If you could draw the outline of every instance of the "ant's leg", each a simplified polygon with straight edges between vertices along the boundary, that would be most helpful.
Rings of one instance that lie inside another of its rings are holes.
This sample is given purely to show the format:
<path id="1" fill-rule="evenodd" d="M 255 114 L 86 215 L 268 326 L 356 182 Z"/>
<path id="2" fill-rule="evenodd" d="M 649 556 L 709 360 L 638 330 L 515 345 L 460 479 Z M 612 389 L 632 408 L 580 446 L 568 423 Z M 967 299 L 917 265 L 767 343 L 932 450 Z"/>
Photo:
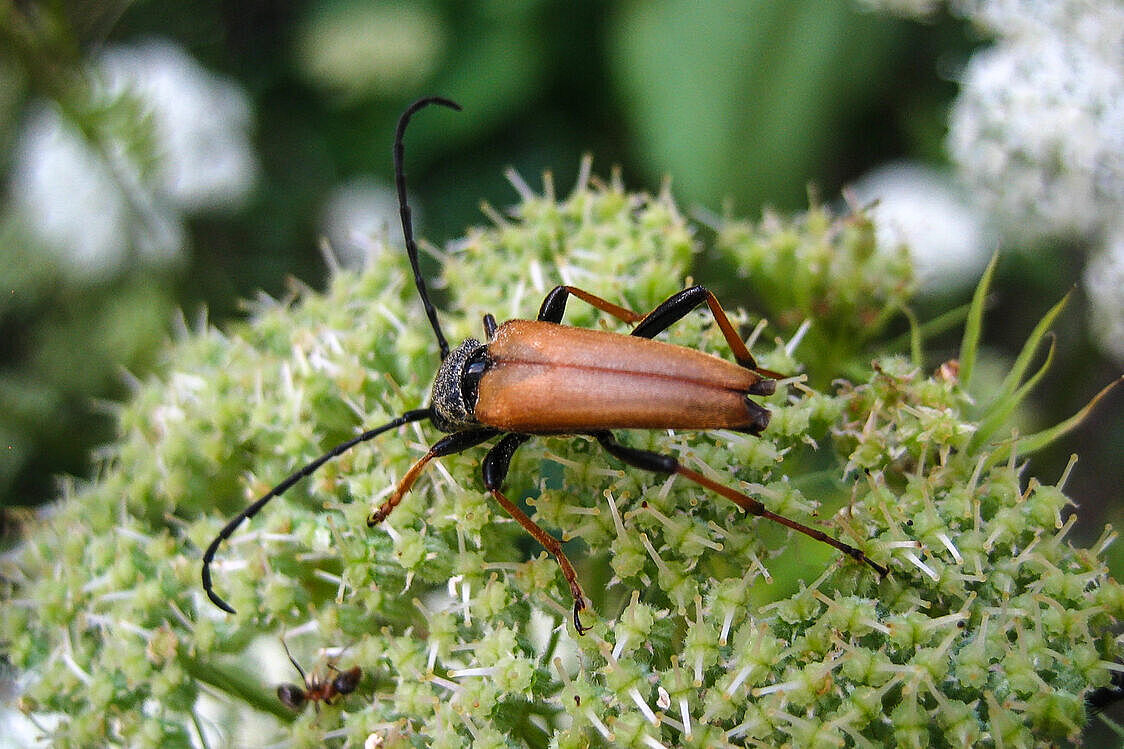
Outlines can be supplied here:
<path id="1" fill-rule="evenodd" d="M 507 474 L 511 460 L 517 448 L 529 439 L 531 435 L 517 434 L 508 434 L 485 456 L 482 466 L 485 487 L 502 507 L 510 515 L 556 559 L 567 582 L 574 600 L 573 619 L 575 628 L 580 636 L 590 629 L 581 623 L 579 613 L 586 608 L 584 596 L 573 567 L 563 551 L 560 542 L 541 528 L 501 492 L 501 486 Z"/>
<path id="2" fill-rule="evenodd" d="M 610 454 L 629 465 L 662 474 L 676 474 L 729 499 L 750 514 L 771 520 L 831 546 L 853 558 L 870 566 L 882 576 L 889 572 L 886 567 L 873 561 L 862 551 L 818 530 L 770 511 L 759 501 L 729 487 L 711 480 L 700 474 L 684 467 L 674 457 L 626 446 L 617 441 L 609 431 L 601 431 L 592 434 Z"/>
<path id="3" fill-rule="evenodd" d="M 781 380 L 785 375 L 760 368 L 733 326 L 721 305 L 713 293 L 701 285 L 696 285 L 674 294 L 646 315 L 631 333 L 635 336 L 651 338 L 668 328 L 704 302 L 708 305 L 714 318 L 728 343 L 738 364 L 768 377 Z"/>
<path id="4" fill-rule="evenodd" d="M 302 685 L 288 683 L 280 684 L 276 690 L 277 696 L 282 703 L 294 711 L 302 710 L 307 701 L 307 692 L 309 681 L 304 671 L 288 649 L 286 641 L 283 634 L 280 639 L 286 654 L 291 663 L 301 676 Z"/>
<path id="5" fill-rule="evenodd" d="M 573 295 L 595 307 L 627 323 L 634 323 L 642 320 L 644 316 L 615 304 L 576 287 L 564 285 L 560 285 L 551 290 L 542 303 L 537 319 L 541 321 L 561 323 L 568 296 Z"/>
<path id="6" fill-rule="evenodd" d="M 384 520 L 402 500 L 424 468 L 432 459 L 460 452 L 486 441 L 497 435 L 499 430 L 489 429 L 480 429 L 453 433 L 441 439 L 420 459 L 411 467 L 399 482 L 395 489 L 382 505 L 370 514 L 366 522 L 370 528 Z"/>

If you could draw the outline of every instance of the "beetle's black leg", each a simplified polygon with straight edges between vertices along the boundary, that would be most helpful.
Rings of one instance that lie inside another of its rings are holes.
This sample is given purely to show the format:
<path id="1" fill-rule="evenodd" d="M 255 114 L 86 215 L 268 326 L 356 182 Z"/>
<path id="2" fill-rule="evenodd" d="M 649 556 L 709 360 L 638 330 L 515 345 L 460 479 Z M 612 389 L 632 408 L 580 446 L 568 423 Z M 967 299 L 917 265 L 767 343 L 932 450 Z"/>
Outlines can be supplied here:
<path id="1" fill-rule="evenodd" d="M 557 286 L 548 294 L 540 308 L 538 320 L 557 323 L 561 322 L 569 294 L 573 295 L 625 322 L 638 324 L 630 334 L 634 336 L 652 338 L 681 319 L 703 302 L 707 304 L 728 343 L 738 364 L 770 379 L 762 379 L 751 388 L 750 393 L 754 395 L 771 395 L 775 390 L 773 379 L 782 379 L 784 375 L 773 371 L 760 369 L 737 332 L 714 294 L 704 287 L 696 285 L 673 295 L 646 315 L 639 314 L 572 286 Z"/>
<path id="2" fill-rule="evenodd" d="M 1097 714 L 1124 698 L 1124 672 L 1114 669 L 1110 673 L 1110 684 L 1095 689 L 1087 693 L 1085 697 L 1086 708 L 1092 714 Z"/>
<path id="3" fill-rule="evenodd" d="M 568 296 L 572 294 L 593 306 L 627 323 L 634 323 L 644 319 L 642 315 L 617 305 L 576 287 L 564 285 L 560 285 L 551 290 L 542 303 L 537 320 L 557 323 L 561 323 L 563 317 Z"/>
<path id="4" fill-rule="evenodd" d="M 781 378 L 785 376 L 778 373 L 760 369 L 730 321 L 720 303 L 712 292 L 700 285 L 696 285 L 674 294 L 646 315 L 633 330 L 631 334 L 640 337 L 651 338 L 668 328 L 704 302 L 708 305 L 717 323 L 728 343 L 738 364 L 749 369 L 771 378 Z M 768 395 L 772 391 L 753 394 Z"/>
<path id="5" fill-rule="evenodd" d="M 666 474 L 676 474 L 729 499 L 750 514 L 769 519 L 829 545 L 853 558 L 870 566 L 883 576 L 889 571 L 886 567 L 873 561 L 862 551 L 818 530 L 770 511 L 759 501 L 684 467 L 674 457 L 622 445 L 609 431 L 600 431 L 592 434 L 608 452 L 626 464 L 646 470 Z"/>
<path id="6" fill-rule="evenodd" d="M 489 451 L 484 460 L 482 466 L 485 487 L 502 507 L 510 515 L 556 559 L 569 586 L 574 600 L 573 619 L 575 628 L 580 636 L 590 629 L 581 623 L 579 613 L 586 608 L 584 595 L 572 565 L 561 548 L 560 542 L 540 527 L 517 506 L 502 493 L 501 486 L 507 474 L 511 460 L 516 449 L 529 439 L 531 435 L 517 434 L 507 435 Z"/>
<path id="7" fill-rule="evenodd" d="M 441 439 L 420 459 L 411 467 L 399 482 L 395 489 L 382 505 L 370 514 L 367 520 L 368 527 L 376 525 L 384 520 L 402 500 L 424 468 L 432 459 L 460 452 L 486 441 L 500 433 L 496 429 L 478 429 L 453 433 Z"/>

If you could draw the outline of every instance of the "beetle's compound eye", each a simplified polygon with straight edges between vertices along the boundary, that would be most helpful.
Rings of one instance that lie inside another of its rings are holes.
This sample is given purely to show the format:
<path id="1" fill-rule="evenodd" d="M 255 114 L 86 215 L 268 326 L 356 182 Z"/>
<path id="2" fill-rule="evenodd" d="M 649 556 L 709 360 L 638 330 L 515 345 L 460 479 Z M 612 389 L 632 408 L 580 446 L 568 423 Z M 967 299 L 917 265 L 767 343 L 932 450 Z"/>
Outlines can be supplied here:
<path id="1" fill-rule="evenodd" d="M 486 346 L 482 346 L 472 354 L 465 364 L 460 383 L 462 398 L 469 411 L 474 411 L 478 397 L 478 391 L 479 381 L 490 365 Z"/>

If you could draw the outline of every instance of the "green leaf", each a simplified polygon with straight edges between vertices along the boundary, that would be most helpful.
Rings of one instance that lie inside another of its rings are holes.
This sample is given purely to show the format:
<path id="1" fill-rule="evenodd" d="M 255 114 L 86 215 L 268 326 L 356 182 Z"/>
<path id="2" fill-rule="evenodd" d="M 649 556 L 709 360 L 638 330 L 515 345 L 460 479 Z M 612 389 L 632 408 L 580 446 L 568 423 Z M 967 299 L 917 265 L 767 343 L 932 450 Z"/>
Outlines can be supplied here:
<path id="1" fill-rule="evenodd" d="M 974 449 L 984 444 L 988 438 L 1000 428 L 1010 415 L 1025 398 L 1045 373 L 1052 361 L 1055 347 L 1052 339 L 1046 361 L 1024 386 L 1021 382 L 1041 341 L 1049 334 L 1048 329 L 1067 302 L 1069 293 L 1045 314 L 1035 327 L 1003 381 L 995 398 L 983 411 L 980 428 L 973 437 L 970 447 Z"/>
<path id="2" fill-rule="evenodd" d="M 969 309 L 960 351 L 960 376 L 962 384 L 965 390 L 969 388 L 978 354 L 979 343 L 982 330 L 982 321 L 986 297 L 993 277 L 998 258 L 998 251 L 992 257 L 974 293 Z"/>
<path id="3" fill-rule="evenodd" d="M 1007 459 L 1013 447 L 1019 454 L 1026 454 L 1034 452 L 1047 446 L 1079 425 L 1085 420 L 1096 404 L 1124 380 L 1124 374 L 1100 390 L 1086 405 L 1071 417 L 1050 428 L 1017 439 L 999 448 L 994 452 L 986 463 L 986 468 L 995 465 Z"/>
<path id="4" fill-rule="evenodd" d="M 968 318 L 969 304 L 964 304 L 941 314 L 923 323 L 918 324 L 916 334 L 911 323 L 911 330 L 892 339 L 882 346 L 883 350 L 896 352 L 907 350 L 907 345 L 912 352 L 915 336 L 919 336 L 922 343 L 927 339 L 937 336 L 953 328 L 962 323 Z M 914 313 L 910 311 L 905 313 L 908 319 Z"/>
<path id="5" fill-rule="evenodd" d="M 1020 382 L 1028 367 L 1036 349 L 1051 325 L 1066 303 L 1069 297 L 1068 293 L 1047 312 L 1035 327 L 1003 382 L 998 395 L 988 408 L 988 412 L 998 406 L 1018 389 Z"/>
<path id="6" fill-rule="evenodd" d="M 1007 421 L 1011 414 L 1037 384 L 1049 368 L 1052 362 L 1056 347 L 1054 338 L 1051 334 L 1050 347 L 1045 361 L 1035 374 L 1021 387 L 1013 393 L 1005 396 L 1000 396 L 987 411 L 980 424 L 979 428 L 974 435 L 969 447 L 969 452 L 973 452 L 985 443 L 991 435 Z"/>
<path id="7" fill-rule="evenodd" d="M 923 342 L 924 338 L 921 326 L 919 324 L 916 316 L 911 309 L 903 306 L 902 311 L 908 320 L 910 327 L 910 346 L 911 360 L 914 366 L 922 368 L 924 365 Z"/>

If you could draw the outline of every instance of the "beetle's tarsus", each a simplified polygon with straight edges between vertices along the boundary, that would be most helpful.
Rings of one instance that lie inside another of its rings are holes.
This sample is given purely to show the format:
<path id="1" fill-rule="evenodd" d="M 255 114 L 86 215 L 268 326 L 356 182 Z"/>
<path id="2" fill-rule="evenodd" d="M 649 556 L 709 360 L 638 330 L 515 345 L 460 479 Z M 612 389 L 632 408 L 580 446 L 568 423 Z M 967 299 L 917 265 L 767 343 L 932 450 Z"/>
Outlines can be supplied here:
<path id="1" fill-rule="evenodd" d="M 879 575 L 879 581 L 888 575 L 889 571 L 888 567 L 878 563 L 873 560 L 862 551 L 854 547 L 847 545 L 842 545 L 846 547 L 844 550 L 847 554 L 857 561 L 864 563 L 876 571 Z"/>
<path id="2" fill-rule="evenodd" d="M 575 602 L 573 612 L 573 622 L 578 635 L 583 635 L 592 628 L 583 625 L 580 620 L 579 613 L 586 608 L 582 599 L 578 598 Z"/>

